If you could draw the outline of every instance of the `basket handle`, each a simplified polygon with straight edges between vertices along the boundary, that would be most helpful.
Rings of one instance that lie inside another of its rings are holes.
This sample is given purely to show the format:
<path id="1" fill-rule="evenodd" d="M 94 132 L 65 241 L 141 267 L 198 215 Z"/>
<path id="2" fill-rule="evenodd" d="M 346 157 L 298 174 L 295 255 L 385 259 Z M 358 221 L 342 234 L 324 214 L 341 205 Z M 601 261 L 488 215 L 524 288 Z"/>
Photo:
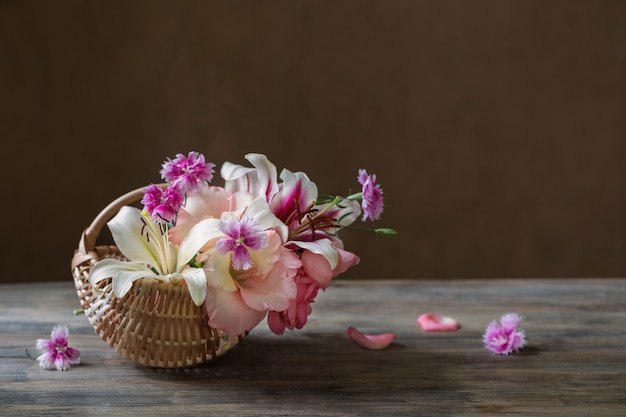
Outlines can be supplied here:
<path id="1" fill-rule="evenodd" d="M 79 247 L 84 254 L 94 250 L 96 241 L 103 227 L 122 207 L 136 202 L 142 199 L 146 187 L 145 186 L 131 191 L 119 197 L 104 208 L 84 231 L 79 242 Z M 156 184 L 163 188 L 167 186 L 167 184 Z"/>

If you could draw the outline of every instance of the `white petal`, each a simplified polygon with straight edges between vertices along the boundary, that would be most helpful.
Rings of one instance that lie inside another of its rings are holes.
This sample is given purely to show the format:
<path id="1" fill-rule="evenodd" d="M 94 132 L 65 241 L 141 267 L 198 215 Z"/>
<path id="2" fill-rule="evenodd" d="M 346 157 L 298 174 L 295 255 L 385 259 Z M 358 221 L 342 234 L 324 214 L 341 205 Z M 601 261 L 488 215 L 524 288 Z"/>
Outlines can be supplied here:
<path id="1" fill-rule="evenodd" d="M 206 277 L 204 271 L 200 268 L 189 268 L 184 270 L 181 274 L 186 283 L 187 283 L 188 289 L 192 299 L 197 306 L 200 306 L 204 301 L 206 297 L 207 291 L 207 284 Z"/>
<path id="2" fill-rule="evenodd" d="M 258 183 L 259 188 L 256 195 L 263 196 L 268 200 L 278 191 L 277 174 L 277 170 L 275 165 L 269 161 L 265 155 L 256 153 L 250 153 L 244 157 L 257 169 Z"/>
<path id="3" fill-rule="evenodd" d="M 119 261 L 121 260 L 107 258 L 95 263 L 91 269 L 89 275 L 89 281 L 92 286 L 105 279 L 109 278 L 113 278 L 123 271 L 143 271 L 144 274 L 149 273 L 151 276 L 155 274 L 147 267 L 140 263 Z"/>
<path id="4" fill-rule="evenodd" d="M 314 241 L 310 242 L 300 241 L 294 241 L 288 242 L 305 249 L 306 249 L 314 253 L 322 255 L 328 261 L 330 265 L 333 270 L 338 266 L 339 256 L 337 251 L 329 239 L 321 239 Z"/>
<path id="5" fill-rule="evenodd" d="M 228 162 L 226 162 L 222 165 L 221 174 L 225 181 L 224 188 L 228 191 L 234 192 L 241 191 L 247 191 L 255 196 L 262 196 L 269 200 L 278 191 L 277 172 L 275 165 L 270 162 L 264 154 L 250 153 L 245 156 L 248 161 L 254 166 L 254 168 L 246 167 Z"/>
<path id="6" fill-rule="evenodd" d="M 250 190 L 250 185 L 249 183 L 251 178 L 257 180 L 256 176 L 254 175 L 255 169 L 250 167 L 245 167 L 241 165 L 229 162 L 225 162 L 222 166 L 221 171 L 221 175 L 225 182 L 224 188 L 228 191 L 234 192 L 246 190 Z"/>
<path id="7" fill-rule="evenodd" d="M 268 204 L 264 197 L 259 197 L 253 200 L 247 209 L 244 216 L 253 220 L 256 226 L 263 230 L 275 230 L 280 237 L 282 242 L 286 242 L 288 237 L 288 227 L 271 212 Z"/>
<path id="8" fill-rule="evenodd" d="M 122 269 L 119 264 L 124 264 L 120 261 L 115 259 L 105 259 L 95 263 L 90 270 L 88 279 L 91 285 L 94 286 L 99 282 L 105 279 L 114 277 Z"/>
<path id="9" fill-rule="evenodd" d="M 123 297 L 132 287 L 133 282 L 139 279 L 147 277 L 155 279 L 161 278 L 162 280 L 163 277 L 156 275 L 151 271 L 140 270 L 134 271 L 128 270 L 126 271 L 120 271 L 113 279 L 113 287 L 115 295 L 119 298 Z"/>
<path id="10" fill-rule="evenodd" d="M 148 277 L 152 278 L 157 277 L 154 272 L 142 263 L 132 262 L 125 262 L 114 259 L 104 259 L 94 264 L 90 271 L 89 278 L 90 283 L 94 285 L 103 280 L 109 278 L 113 279 L 112 283 L 115 295 L 122 298 L 130 289 L 134 281 L 144 277 Z"/>
<path id="11" fill-rule="evenodd" d="M 142 222 L 141 210 L 130 206 L 124 206 L 119 211 L 116 216 L 107 223 L 116 244 L 120 251 L 129 259 L 135 262 L 139 262 L 157 267 L 162 267 L 153 241 L 148 243 L 141 233 L 145 223 Z"/>
<path id="12" fill-rule="evenodd" d="M 178 270 L 180 271 L 184 265 L 190 261 L 210 240 L 224 235 L 218 228 L 219 219 L 209 218 L 201 221 L 192 227 L 181 243 L 178 252 Z"/>

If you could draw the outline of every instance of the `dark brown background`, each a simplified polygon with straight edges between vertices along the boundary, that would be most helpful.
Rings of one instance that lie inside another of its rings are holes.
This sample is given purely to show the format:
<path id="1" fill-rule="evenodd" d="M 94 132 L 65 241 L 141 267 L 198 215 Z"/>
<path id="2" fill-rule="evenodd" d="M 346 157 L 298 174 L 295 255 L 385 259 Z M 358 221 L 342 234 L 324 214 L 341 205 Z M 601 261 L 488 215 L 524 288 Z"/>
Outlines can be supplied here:
<path id="1" fill-rule="evenodd" d="M 157 180 L 161 161 L 179 152 L 200 151 L 219 165 L 226 160 L 242 163 L 245 152 L 263 152 L 281 168 L 306 171 L 324 193 L 344 193 L 357 188 L 355 173 L 362 167 L 376 173 L 386 195 L 386 213 L 379 225 L 396 228 L 401 234 L 391 239 L 357 231 L 343 233 L 347 248 L 362 256 L 362 263 L 342 276 L 376 278 L 433 277 L 623 276 L 626 272 L 626 197 L 624 190 L 626 143 L 626 1 L 513 1 L 28 1 L 4 0 L 0 2 L 0 133 L 2 144 L 2 232 L 0 236 L 0 282 L 71 279 L 69 262 L 82 230 L 106 204 L 124 192 Z"/>

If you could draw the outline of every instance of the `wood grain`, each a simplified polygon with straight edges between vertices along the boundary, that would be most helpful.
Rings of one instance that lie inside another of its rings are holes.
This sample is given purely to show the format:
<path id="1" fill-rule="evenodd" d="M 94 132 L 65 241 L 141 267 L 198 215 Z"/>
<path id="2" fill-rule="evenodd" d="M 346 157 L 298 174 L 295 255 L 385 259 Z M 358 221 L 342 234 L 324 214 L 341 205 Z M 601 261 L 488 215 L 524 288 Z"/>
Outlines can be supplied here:
<path id="1" fill-rule="evenodd" d="M 144 368 L 125 360 L 98 337 L 84 317 L 72 314 L 79 304 L 71 282 L 0 286 L 0 402 L 4 416 L 167 415 L 308 416 L 413 416 L 502 415 L 606 416 L 622 415 L 626 409 L 626 304 L 626 279 L 577 279 L 559 280 L 520 279 L 512 280 L 410 281 L 367 281 L 337 280 L 329 290 L 319 296 L 306 329 L 279 336 L 272 335 L 263 323 L 229 353 L 204 366 L 179 370 Z M 36 352 L 34 346 L 36 338 L 47 338 L 53 326 L 60 323 L 70 326 L 71 344 L 82 351 L 82 363 L 68 372 L 44 371 L 24 351 Z M 482 347 L 481 335 L 489 321 L 511 310 L 524 316 L 524 327 L 530 344 L 519 354 L 504 356 L 491 354 Z M 344 333 L 349 325 L 367 332 L 397 332 L 397 339 L 384 351 L 368 351 L 353 343 Z M 423 312 L 441 313 L 458 319 L 461 325 L 459 332 L 426 334 L 414 321 Z"/>

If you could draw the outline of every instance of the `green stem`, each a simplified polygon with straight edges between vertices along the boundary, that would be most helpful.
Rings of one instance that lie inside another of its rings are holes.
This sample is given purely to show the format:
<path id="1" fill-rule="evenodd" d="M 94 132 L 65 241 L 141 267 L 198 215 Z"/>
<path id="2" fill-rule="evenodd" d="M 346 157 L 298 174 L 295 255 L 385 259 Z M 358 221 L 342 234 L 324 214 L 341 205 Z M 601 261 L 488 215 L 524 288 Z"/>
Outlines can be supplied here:
<path id="1" fill-rule="evenodd" d="M 350 195 L 345 198 L 348 200 L 358 201 L 362 200 L 362 192 L 358 192 Z"/>

